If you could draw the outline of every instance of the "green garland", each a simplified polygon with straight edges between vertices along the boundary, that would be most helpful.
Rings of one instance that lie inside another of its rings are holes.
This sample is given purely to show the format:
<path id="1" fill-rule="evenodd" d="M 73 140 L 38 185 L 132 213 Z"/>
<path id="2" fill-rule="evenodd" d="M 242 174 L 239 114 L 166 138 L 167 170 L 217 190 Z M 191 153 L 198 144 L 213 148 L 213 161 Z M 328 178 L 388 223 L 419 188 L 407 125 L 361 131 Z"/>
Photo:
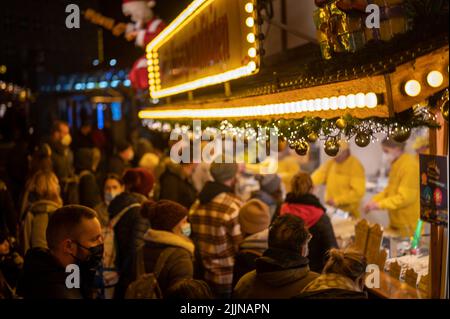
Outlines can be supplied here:
<path id="1" fill-rule="evenodd" d="M 289 146 L 297 151 L 298 155 L 305 155 L 309 148 L 309 144 L 321 139 L 325 142 L 325 150 L 330 156 L 335 156 L 339 150 L 339 144 L 341 140 L 349 140 L 353 138 L 358 146 L 365 147 L 375 140 L 376 133 L 384 133 L 401 143 L 406 141 L 411 135 L 412 129 L 421 127 L 436 128 L 440 127 L 435 118 L 426 107 L 416 107 L 390 118 L 373 117 L 364 119 L 355 118 L 349 114 L 331 119 L 324 119 L 316 117 L 306 117 L 298 119 L 259 120 L 207 120 L 201 122 L 202 130 L 209 128 L 218 128 L 222 134 L 237 134 L 243 131 L 233 129 L 238 128 L 252 129 L 256 132 L 260 129 L 275 129 L 278 138 L 288 142 Z M 144 122 L 149 128 L 167 132 L 173 129 L 182 127 L 186 130 L 191 130 L 192 120 L 177 120 L 175 121 L 164 121 L 164 124 L 158 122 L 150 121 Z"/>

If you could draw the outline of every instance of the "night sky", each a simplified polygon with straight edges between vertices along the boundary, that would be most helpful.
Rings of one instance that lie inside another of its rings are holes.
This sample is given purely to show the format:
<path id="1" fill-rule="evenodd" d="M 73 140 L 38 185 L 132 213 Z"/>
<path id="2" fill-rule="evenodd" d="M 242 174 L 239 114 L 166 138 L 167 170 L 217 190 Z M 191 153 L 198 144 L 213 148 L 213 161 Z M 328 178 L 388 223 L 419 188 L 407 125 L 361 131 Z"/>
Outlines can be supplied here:
<path id="1" fill-rule="evenodd" d="M 104 42 L 105 64 L 94 67 L 91 62 L 97 58 L 97 51 L 98 27 L 91 24 L 81 17 L 81 29 L 66 29 L 65 24 L 66 14 L 65 9 L 68 4 L 73 3 L 78 4 L 81 9 L 91 8 L 118 21 L 124 22 L 128 21 L 121 11 L 122 0 L 20 0 L 16 1 L 2 1 L 0 5 L 0 65 L 7 65 L 7 74 L 0 74 L 0 80 L 12 82 L 35 90 L 38 82 L 60 75 L 94 71 L 99 69 L 108 67 L 107 63 L 111 59 L 117 59 L 117 68 L 129 68 L 137 58 L 143 54 L 143 50 L 136 47 L 122 38 L 117 38 L 104 29 Z M 160 0 L 155 9 L 156 14 L 168 22 L 178 15 L 181 10 L 189 4 L 190 0 Z"/>

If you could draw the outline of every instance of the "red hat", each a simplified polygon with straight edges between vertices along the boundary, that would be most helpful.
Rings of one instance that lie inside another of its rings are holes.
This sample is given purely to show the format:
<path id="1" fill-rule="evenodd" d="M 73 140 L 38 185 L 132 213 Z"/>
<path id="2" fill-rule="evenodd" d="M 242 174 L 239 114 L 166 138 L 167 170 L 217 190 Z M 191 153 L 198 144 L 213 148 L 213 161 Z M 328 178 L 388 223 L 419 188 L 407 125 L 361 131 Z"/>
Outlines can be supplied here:
<path id="1" fill-rule="evenodd" d="M 125 171 L 123 177 L 123 181 L 127 190 L 133 192 L 141 194 L 147 197 L 153 188 L 154 184 L 154 177 L 148 170 L 141 168 L 133 168 Z"/>
<path id="2" fill-rule="evenodd" d="M 157 202 L 153 201 L 148 201 L 143 203 L 141 210 L 141 215 L 149 220 L 151 228 L 157 230 L 170 231 L 188 215 L 188 210 L 183 206 L 173 201 L 167 200 L 161 200 Z"/>

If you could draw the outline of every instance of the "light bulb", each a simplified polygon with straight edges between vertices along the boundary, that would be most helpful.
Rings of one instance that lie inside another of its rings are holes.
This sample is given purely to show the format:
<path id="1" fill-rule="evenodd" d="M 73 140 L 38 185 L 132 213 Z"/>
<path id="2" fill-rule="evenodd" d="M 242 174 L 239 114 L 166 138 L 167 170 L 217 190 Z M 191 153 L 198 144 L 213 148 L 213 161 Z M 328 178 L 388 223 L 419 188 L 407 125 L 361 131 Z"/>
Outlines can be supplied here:
<path id="1" fill-rule="evenodd" d="M 404 86 L 404 90 L 407 95 L 411 97 L 415 97 L 419 95 L 421 91 L 421 87 L 420 83 L 416 80 L 409 80 Z"/>
<path id="2" fill-rule="evenodd" d="M 437 71 L 431 71 L 427 76 L 427 82 L 431 87 L 436 88 L 440 87 L 443 83 L 444 82 L 444 78 L 441 72 Z"/>

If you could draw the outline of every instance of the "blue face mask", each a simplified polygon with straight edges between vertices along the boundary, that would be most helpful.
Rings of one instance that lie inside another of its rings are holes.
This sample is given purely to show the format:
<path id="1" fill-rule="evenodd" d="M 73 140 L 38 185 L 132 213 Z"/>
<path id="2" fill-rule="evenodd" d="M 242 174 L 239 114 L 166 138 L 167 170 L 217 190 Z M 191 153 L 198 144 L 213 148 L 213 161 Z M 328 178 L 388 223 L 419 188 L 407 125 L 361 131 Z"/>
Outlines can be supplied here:
<path id="1" fill-rule="evenodd" d="M 190 237 L 192 231 L 191 230 L 191 225 L 188 223 L 187 223 L 182 226 L 181 230 L 184 236 L 189 237 Z"/>

